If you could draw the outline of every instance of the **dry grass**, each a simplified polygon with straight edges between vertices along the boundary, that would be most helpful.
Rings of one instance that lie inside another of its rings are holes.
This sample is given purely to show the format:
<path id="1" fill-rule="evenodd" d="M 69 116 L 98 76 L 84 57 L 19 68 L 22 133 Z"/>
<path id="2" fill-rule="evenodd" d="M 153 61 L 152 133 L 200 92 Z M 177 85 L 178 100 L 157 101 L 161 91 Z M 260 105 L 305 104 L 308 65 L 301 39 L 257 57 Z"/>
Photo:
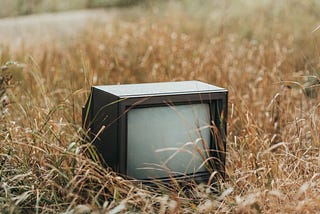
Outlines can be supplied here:
<path id="1" fill-rule="evenodd" d="M 87 210 L 112 213 L 128 211 L 150 213 L 206 213 L 210 212 L 267 213 L 291 213 L 320 212 L 320 105 L 317 90 L 319 86 L 319 54 L 318 31 L 311 33 L 318 20 L 317 14 L 311 12 L 320 5 L 293 1 L 288 5 L 268 3 L 255 5 L 240 13 L 233 8 L 231 1 L 221 5 L 215 2 L 217 9 L 212 13 L 193 13 L 188 4 L 183 6 L 171 5 L 164 11 L 151 7 L 156 15 L 138 15 L 130 22 L 117 22 L 112 27 L 101 24 L 93 25 L 81 38 L 62 48 L 51 43 L 44 46 L 12 52 L 7 48 L 0 48 L 0 61 L 2 65 L 11 60 L 19 61 L 20 65 L 12 64 L 4 71 L 13 73 L 13 80 L 1 83 L 5 93 L 0 97 L 9 96 L 10 103 L 1 107 L 0 145 L 0 209 L 8 213 L 28 212 L 33 213 L 56 212 L 83 213 Z M 87 158 L 84 151 L 90 148 L 81 144 L 80 110 L 92 84 L 134 83 L 143 82 L 187 80 L 196 79 L 229 88 L 229 105 L 227 159 L 227 179 L 222 185 L 222 192 L 216 195 L 205 185 L 192 185 L 187 195 L 180 187 L 156 192 L 132 185 L 106 169 L 102 168 Z M 206 8 L 200 5 L 193 5 L 196 11 Z"/>

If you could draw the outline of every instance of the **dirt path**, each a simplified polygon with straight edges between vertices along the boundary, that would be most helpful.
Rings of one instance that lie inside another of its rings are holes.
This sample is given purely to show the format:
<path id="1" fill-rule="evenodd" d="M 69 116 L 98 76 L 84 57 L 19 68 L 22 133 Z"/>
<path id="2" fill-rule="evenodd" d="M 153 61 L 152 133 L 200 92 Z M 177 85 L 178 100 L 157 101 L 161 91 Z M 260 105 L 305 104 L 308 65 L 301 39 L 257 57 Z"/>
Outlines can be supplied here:
<path id="1" fill-rule="evenodd" d="M 69 39 L 76 35 L 80 32 L 90 23 L 98 21 L 107 22 L 112 22 L 118 14 L 118 10 L 105 10 L 100 9 L 96 10 L 86 10 L 66 12 L 54 13 L 41 14 L 11 18 L 6 18 L 0 19 L 0 45 L 8 46 L 13 49 L 17 48 L 23 44 L 27 47 L 50 41 L 65 40 Z"/>

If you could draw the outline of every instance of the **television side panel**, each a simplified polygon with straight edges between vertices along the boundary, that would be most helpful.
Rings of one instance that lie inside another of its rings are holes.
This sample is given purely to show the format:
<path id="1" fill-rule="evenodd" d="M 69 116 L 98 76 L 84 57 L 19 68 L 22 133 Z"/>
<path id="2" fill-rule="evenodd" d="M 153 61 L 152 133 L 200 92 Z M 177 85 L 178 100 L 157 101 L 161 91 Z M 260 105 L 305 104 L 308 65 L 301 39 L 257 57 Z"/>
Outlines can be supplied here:
<path id="1" fill-rule="evenodd" d="M 117 116 L 118 118 L 118 97 L 95 88 L 94 87 L 92 91 L 91 106 L 92 104 L 91 123 L 90 127 L 91 129 L 91 139 L 94 145 L 103 158 L 103 161 L 110 167 L 117 172 L 119 162 L 117 141 L 118 123 Z"/>

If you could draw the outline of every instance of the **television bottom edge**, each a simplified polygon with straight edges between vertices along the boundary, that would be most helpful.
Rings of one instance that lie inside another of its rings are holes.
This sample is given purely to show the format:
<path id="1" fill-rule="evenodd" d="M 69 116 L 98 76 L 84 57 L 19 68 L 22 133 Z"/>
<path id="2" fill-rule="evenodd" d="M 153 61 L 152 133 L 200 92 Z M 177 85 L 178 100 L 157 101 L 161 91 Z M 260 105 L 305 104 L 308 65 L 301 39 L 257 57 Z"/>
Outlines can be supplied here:
<path id="1" fill-rule="evenodd" d="M 177 183 L 181 185 L 187 185 L 193 182 L 197 183 L 198 184 L 203 183 L 207 184 L 209 181 L 211 174 L 212 173 L 206 172 L 200 172 L 202 173 L 198 173 L 190 175 L 186 175 L 167 177 L 163 178 L 145 179 L 128 179 L 132 182 L 135 183 L 139 183 L 150 186 L 155 186 L 162 185 L 167 186 L 173 183 Z M 210 183 L 209 185 L 216 184 L 218 183 L 218 178 L 214 177 Z"/>

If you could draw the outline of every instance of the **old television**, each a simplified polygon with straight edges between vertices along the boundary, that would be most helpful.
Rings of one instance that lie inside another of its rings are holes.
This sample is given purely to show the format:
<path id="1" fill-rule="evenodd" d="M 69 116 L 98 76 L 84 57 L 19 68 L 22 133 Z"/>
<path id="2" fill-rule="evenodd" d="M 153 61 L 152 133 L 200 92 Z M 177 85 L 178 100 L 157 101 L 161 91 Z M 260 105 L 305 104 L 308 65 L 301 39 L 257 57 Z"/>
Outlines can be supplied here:
<path id="1" fill-rule="evenodd" d="M 207 181 L 213 173 L 223 178 L 225 173 L 226 141 L 226 128 L 228 93 L 226 89 L 198 81 L 183 81 L 179 82 L 170 82 L 93 86 L 89 97 L 82 111 L 83 125 L 88 134 L 90 140 L 100 154 L 105 164 L 126 178 L 138 181 L 146 182 L 155 180 L 160 181 L 181 180 L 186 181 L 191 179 L 198 182 Z"/>

